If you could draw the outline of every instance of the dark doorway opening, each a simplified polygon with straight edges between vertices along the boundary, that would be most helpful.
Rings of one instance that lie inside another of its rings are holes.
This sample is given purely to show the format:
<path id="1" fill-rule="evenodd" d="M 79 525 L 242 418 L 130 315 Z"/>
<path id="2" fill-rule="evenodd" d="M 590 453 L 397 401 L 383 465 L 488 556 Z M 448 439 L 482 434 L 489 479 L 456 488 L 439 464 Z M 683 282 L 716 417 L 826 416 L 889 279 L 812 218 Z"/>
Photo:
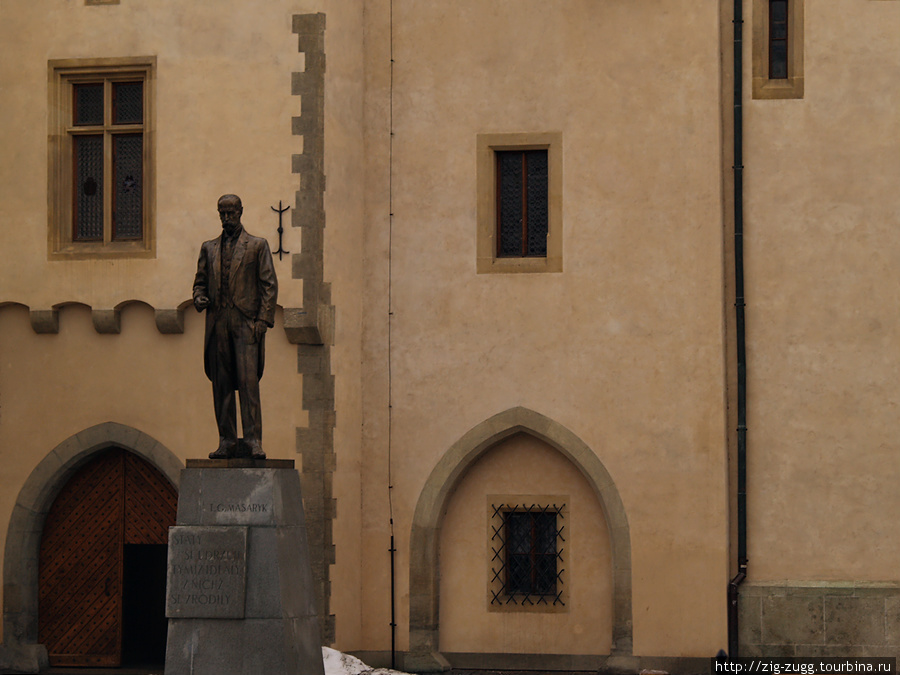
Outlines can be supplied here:
<path id="1" fill-rule="evenodd" d="M 167 623 L 165 612 L 167 546 L 159 544 L 125 544 L 124 549 L 123 609 L 123 630 L 122 661 L 124 665 L 158 666 L 164 662 L 167 632 Z"/>

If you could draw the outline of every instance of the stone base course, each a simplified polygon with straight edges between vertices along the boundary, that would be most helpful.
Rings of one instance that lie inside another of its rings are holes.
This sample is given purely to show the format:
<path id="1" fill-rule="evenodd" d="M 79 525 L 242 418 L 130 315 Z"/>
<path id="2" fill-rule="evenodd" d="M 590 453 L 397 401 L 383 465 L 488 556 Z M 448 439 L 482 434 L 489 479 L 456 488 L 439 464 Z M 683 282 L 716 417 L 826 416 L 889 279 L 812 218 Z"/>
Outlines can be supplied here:
<path id="1" fill-rule="evenodd" d="M 741 588 L 739 610 L 740 656 L 857 657 L 900 657 L 900 584 L 891 582 L 773 582 L 769 583 L 745 583 Z"/>

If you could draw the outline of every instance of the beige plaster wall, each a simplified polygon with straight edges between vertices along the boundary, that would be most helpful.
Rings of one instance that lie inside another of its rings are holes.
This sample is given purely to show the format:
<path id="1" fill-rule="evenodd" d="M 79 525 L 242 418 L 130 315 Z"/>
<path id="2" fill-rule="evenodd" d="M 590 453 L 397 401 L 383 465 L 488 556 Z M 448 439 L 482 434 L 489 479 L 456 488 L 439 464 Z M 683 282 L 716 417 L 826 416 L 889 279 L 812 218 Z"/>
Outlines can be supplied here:
<path id="1" fill-rule="evenodd" d="M 332 303 L 335 307 L 334 343 L 331 349 L 331 368 L 335 378 L 335 411 L 334 450 L 336 458 L 333 486 L 337 506 L 334 523 L 335 561 L 331 571 L 331 609 L 336 621 L 336 647 L 343 650 L 361 649 L 366 642 L 362 627 L 364 616 L 361 587 L 363 571 L 372 557 L 386 558 L 386 542 L 373 549 L 362 547 L 361 531 L 366 515 L 361 506 L 362 480 L 367 479 L 361 470 L 362 458 L 360 437 L 362 406 L 360 383 L 362 363 L 362 312 L 364 277 L 362 260 L 365 255 L 362 232 L 364 220 L 365 146 L 363 122 L 364 86 L 364 20 L 362 0 L 334 0 L 320 3 L 326 16 L 325 45 L 327 63 L 325 82 L 325 208 L 326 216 L 324 266 L 325 283 L 331 283 Z M 388 627 L 383 625 L 377 634 L 379 650 L 389 646 Z"/>
<path id="2" fill-rule="evenodd" d="M 781 101 L 746 100 L 746 255 L 749 391 L 749 549 L 751 581 L 806 580 L 897 581 L 900 544 L 896 535 L 896 514 L 900 509 L 897 412 L 900 405 L 900 327 L 897 272 L 900 267 L 900 192 L 897 188 L 900 174 L 900 2 L 806 2 L 805 21 L 805 98 Z"/>
<path id="3" fill-rule="evenodd" d="M 337 559 L 331 582 L 339 648 L 386 650 L 390 641 L 389 523 L 394 517 L 398 568 L 398 648 L 407 647 L 409 531 L 413 508 L 429 473 L 444 452 L 473 425 L 519 404 L 556 420 L 595 450 L 615 480 L 631 525 L 635 654 L 705 656 L 724 642 L 726 542 L 718 61 L 718 7 L 680 0 L 658 5 L 533 0 L 439 3 L 398 0 L 320 1 L 278 0 L 261 7 L 229 0 L 216 6 L 135 0 L 99 7 L 54 0 L 45 3 L 5 2 L 0 27 L 0 75 L 7 123 L 0 127 L 0 143 L 9 159 L 0 166 L 0 250 L 11 251 L 0 300 L 42 310 L 68 301 L 106 310 L 130 299 L 169 309 L 188 299 L 199 242 L 218 234 L 214 200 L 224 191 L 242 194 L 247 229 L 274 242 L 277 219 L 268 206 L 292 202 L 298 178 L 289 171 L 299 140 L 290 130 L 300 102 L 290 95 L 290 73 L 304 67 L 290 26 L 293 13 L 326 12 L 326 210 L 325 273 L 337 308 L 332 367 L 336 383 L 335 475 Z M 201 317 L 188 311 L 184 335 L 159 335 L 147 305 L 124 309 L 121 335 L 97 335 L 84 308 L 63 309 L 59 335 L 34 335 L 23 309 L 3 309 L 0 441 L 3 485 L 19 485 L 48 449 L 88 425 L 112 419 L 136 426 L 171 448 L 208 446 L 214 430 L 207 387 L 200 368 Z M 156 54 L 156 259 L 47 262 L 47 63 L 48 59 Z M 561 131 L 563 142 L 563 273 L 542 275 L 476 275 L 475 146 L 477 133 Z M 273 336 L 263 394 L 267 450 L 293 447 L 293 428 L 305 425 L 294 350 Z M 277 262 L 283 307 L 300 306 L 302 282 L 293 281 L 288 258 Z M 194 368 L 197 372 L 181 405 L 165 392 Z M 76 409 L 65 403 L 98 391 L 113 391 Z M 287 228 L 284 247 L 298 253 L 300 232 Z M 196 418 L 207 420 L 197 431 L 185 431 Z"/>
<path id="4" fill-rule="evenodd" d="M 593 489 L 571 462 L 549 445 L 529 435 L 519 433 L 490 450 L 471 467 L 449 502 L 441 534 L 440 559 L 440 649 L 447 652 L 486 652 L 580 654 L 609 653 L 611 641 L 612 576 L 609 537 L 605 516 Z M 564 553 L 558 569 L 564 570 L 564 611 L 497 611 L 490 605 L 491 530 L 489 524 L 492 503 L 509 503 L 490 498 L 497 495 L 520 496 L 513 504 L 566 505 L 565 517 L 557 523 L 563 527 L 559 548 Z M 562 497 L 560 502 L 541 500 L 542 494 Z"/>
<path id="5" fill-rule="evenodd" d="M 445 451 L 469 429 L 496 413 L 520 404 L 558 421 L 596 451 L 616 482 L 631 524 L 635 654 L 705 655 L 724 644 L 727 527 L 724 438 L 718 34 L 718 6 L 677 1 L 662 8 L 639 3 L 521 2 L 393 3 L 393 91 L 385 42 L 390 32 L 387 1 L 367 3 L 370 33 L 367 122 L 369 147 L 388 152 L 390 101 L 393 105 L 392 164 L 381 155 L 369 159 L 366 331 L 364 450 L 377 481 L 364 484 L 363 503 L 381 515 L 369 544 L 386 541 L 386 470 L 390 454 L 398 554 L 399 624 L 406 625 L 408 533 L 411 514 L 428 474 Z M 476 275 L 475 154 L 477 133 L 560 131 L 563 139 L 563 273 Z M 373 605 L 387 609 L 387 558 L 366 567 L 363 586 Z M 384 190 L 392 177 L 392 204 Z"/>
<path id="6" fill-rule="evenodd" d="M 244 199 L 244 223 L 249 231 L 277 243 L 277 218 L 270 208 L 280 200 L 292 205 L 297 178 L 291 174 L 291 153 L 300 151 L 291 132 L 291 116 L 299 114 L 299 103 L 290 93 L 290 73 L 303 67 L 291 29 L 291 14 L 320 10 L 321 3 L 286 0 L 267 4 L 266 12 L 242 2 L 219 3 L 213 8 L 204 4 L 134 0 L 115 5 L 94 6 L 60 0 L 39 3 L 5 0 L 0 28 L 0 79 L 4 84 L 6 122 L 0 130 L 0 142 L 8 159 L 0 169 L 0 217 L 4 223 L 0 248 L 17 251 L 4 284 L 4 300 L 18 301 L 34 309 L 45 309 L 62 302 L 81 302 L 98 309 L 108 309 L 127 299 L 141 300 L 156 308 L 172 308 L 189 298 L 199 243 L 220 233 L 215 202 L 222 193 L 236 192 Z M 156 260 L 47 262 L 47 64 L 49 59 L 157 55 L 155 112 L 157 251 Z M 290 259 L 275 262 L 281 283 L 280 304 L 299 307 L 302 284 L 290 281 Z M 299 233 L 287 228 L 285 249 L 299 249 Z"/>
<path id="7" fill-rule="evenodd" d="M 184 335 L 161 335 L 155 328 L 153 311 L 143 303 L 130 304 L 122 313 L 120 335 L 97 335 L 88 308 L 77 304 L 62 309 L 58 335 L 34 335 L 26 308 L 8 305 L 0 309 L 0 483 L 0 552 L 5 544 L 6 530 L 18 493 L 32 471 L 58 444 L 89 427 L 109 421 L 132 427 L 157 440 L 181 460 L 203 457 L 217 446 L 218 440 L 212 404 L 211 387 L 202 369 L 203 317 L 194 312 L 186 314 Z M 261 385 L 265 449 L 271 458 L 295 459 L 294 428 L 306 425 L 306 413 L 296 404 L 302 381 L 296 373 L 296 350 L 286 339 L 279 310 L 275 329 L 268 332 L 266 370 Z"/>
<path id="8" fill-rule="evenodd" d="M 333 282 L 333 303 L 339 306 L 332 369 L 336 377 L 336 407 L 340 411 L 334 439 L 339 455 L 334 476 L 334 494 L 339 503 L 334 539 L 341 541 L 331 593 L 340 647 L 358 647 L 360 625 L 359 376 L 362 193 L 363 15 L 361 2 L 281 0 L 264 4 L 229 1 L 212 4 L 131 0 L 104 7 L 60 0 L 39 3 L 5 0 L 0 7 L 0 79 L 5 123 L 0 128 L 4 160 L 0 169 L 0 249 L 7 253 L 0 279 L 0 301 L 38 310 L 74 303 L 61 311 L 59 335 L 33 334 L 24 308 L 2 308 L 0 455 L 3 459 L 0 535 L 5 531 L 8 513 L 25 476 L 55 444 L 93 423 L 110 420 L 137 426 L 183 457 L 202 456 L 216 444 L 211 398 L 201 361 L 202 318 L 187 308 L 184 335 L 160 335 L 150 309 L 174 309 L 189 299 L 200 243 L 220 233 L 215 200 L 226 191 L 243 197 L 245 227 L 277 248 L 277 215 L 269 209 L 280 201 L 292 207 L 301 177 L 292 173 L 292 155 L 302 151 L 304 139 L 293 134 L 292 118 L 301 114 L 301 99 L 291 94 L 292 73 L 304 70 L 305 59 L 292 32 L 292 15 L 322 12 L 327 15 L 326 41 L 325 172 L 328 177 L 325 282 Z M 156 157 L 156 258 L 147 260 L 47 261 L 48 59 L 150 55 L 157 57 L 153 126 Z M 262 401 L 268 455 L 302 460 L 295 452 L 295 428 L 307 426 L 295 348 L 288 344 L 280 323 L 270 333 Z M 275 257 L 281 307 L 301 307 L 303 282 L 292 278 L 292 256 Z M 109 309 L 137 300 L 123 310 L 121 335 L 99 335 L 91 328 L 89 309 Z M 292 228 L 290 211 L 284 217 L 284 249 L 300 254 L 300 230 Z"/>

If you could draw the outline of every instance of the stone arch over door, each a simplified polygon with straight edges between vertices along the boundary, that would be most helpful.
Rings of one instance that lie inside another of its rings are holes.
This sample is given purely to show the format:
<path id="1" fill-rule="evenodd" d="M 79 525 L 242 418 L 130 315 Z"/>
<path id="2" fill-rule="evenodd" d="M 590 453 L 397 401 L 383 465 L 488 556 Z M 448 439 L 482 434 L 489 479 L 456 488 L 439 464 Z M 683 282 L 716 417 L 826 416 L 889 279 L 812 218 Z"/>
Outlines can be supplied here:
<path id="1" fill-rule="evenodd" d="M 554 420 L 526 408 L 516 407 L 493 416 L 470 430 L 447 451 L 432 471 L 419 497 L 413 519 L 410 547 L 410 653 L 404 667 L 418 671 L 441 670 L 449 665 L 439 651 L 439 588 L 438 549 L 442 516 L 449 497 L 468 468 L 486 451 L 499 442 L 517 433 L 528 433 L 553 446 L 573 463 L 591 484 L 605 512 L 609 531 L 613 572 L 613 629 L 612 642 L 614 655 L 632 655 L 632 597 L 630 532 L 623 503 L 611 476 L 597 455 L 577 436 Z"/>
<path id="2" fill-rule="evenodd" d="M 20 491 L 10 519 L 4 553 L 3 582 L 3 645 L 0 649 L 0 664 L 14 666 L 21 671 L 36 672 L 47 665 L 46 652 L 38 642 L 38 559 L 44 520 L 57 494 L 78 469 L 96 452 L 115 446 L 125 449 L 145 459 L 163 474 L 173 485 L 178 486 L 183 464 L 170 450 L 148 435 L 132 427 L 108 421 L 86 429 L 60 443 L 35 467 Z"/>

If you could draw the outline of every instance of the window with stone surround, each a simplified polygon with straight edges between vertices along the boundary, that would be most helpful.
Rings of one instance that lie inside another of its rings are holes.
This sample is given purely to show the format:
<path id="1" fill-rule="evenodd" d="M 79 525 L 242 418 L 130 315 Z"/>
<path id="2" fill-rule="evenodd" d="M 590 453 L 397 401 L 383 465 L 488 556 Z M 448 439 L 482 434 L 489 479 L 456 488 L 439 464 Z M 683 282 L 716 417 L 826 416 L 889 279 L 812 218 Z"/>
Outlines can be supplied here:
<path id="1" fill-rule="evenodd" d="M 156 58 L 60 60 L 50 62 L 50 129 L 48 242 L 50 259 L 108 257 L 150 257 L 154 256 L 153 207 L 152 86 Z"/>
<path id="2" fill-rule="evenodd" d="M 803 98 L 804 90 L 803 61 L 803 0 L 753 0 L 753 73 L 752 90 L 754 99 L 780 99 Z"/>
<path id="3" fill-rule="evenodd" d="M 477 136 L 477 263 L 477 273 L 562 272 L 562 146 L 560 133 L 514 133 L 510 134 L 481 134 Z"/>

